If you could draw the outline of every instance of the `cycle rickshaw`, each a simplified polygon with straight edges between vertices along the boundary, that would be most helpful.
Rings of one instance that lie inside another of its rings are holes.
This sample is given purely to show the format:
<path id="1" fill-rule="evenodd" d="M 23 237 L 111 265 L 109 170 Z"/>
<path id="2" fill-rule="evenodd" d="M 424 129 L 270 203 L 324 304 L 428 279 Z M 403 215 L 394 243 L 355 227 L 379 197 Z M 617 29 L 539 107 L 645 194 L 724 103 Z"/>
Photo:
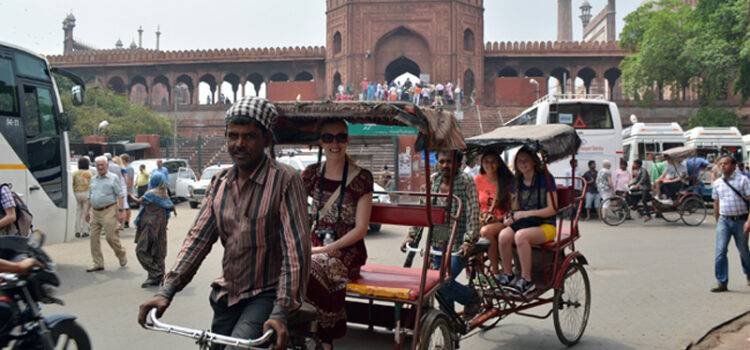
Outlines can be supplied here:
<path id="1" fill-rule="evenodd" d="M 533 265 L 532 277 L 538 288 L 530 295 L 524 296 L 499 286 L 489 268 L 486 254 L 489 248 L 489 241 L 482 239 L 476 244 L 476 250 L 467 263 L 470 285 L 483 297 L 484 311 L 465 323 L 465 332 L 478 328 L 485 330 L 490 329 L 506 317 L 513 314 L 542 319 L 552 316 L 557 336 L 562 343 L 568 346 L 576 344 L 583 335 L 589 317 L 591 296 L 589 278 L 584 266 L 588 264 L 586 259 L 575 247 L 575 243 L 580 237 L 579 220 L 586 183 L 581 177 L 557 177 L 557 232 L 555 240 L 542 245 L 532 247 Z M 502 127 L 488 133 L 467 139 L 468 152 L 478 153 L 488 149 L 501 154 L 522 146 L 528 148 L 537 153 L 545 165 L 571 156 L 574 160 L 581 141 L 573 127 L 561 124 L 542 126 L 518 126 Z M 549 310 L 540 314 L 531 314 L 528 310 L 548 304 Z"/>
<path id="2" fill-rule="evenodd" d="M 275 102 L 279 114 L 274 130 L 277 143 L 283 145 L 316 145 L 318 137 L 317 127 L 323 119 L 342 119 L 350 123 L 414 127 L 418 133 L 415 149 L 424 153 L 425 178 L 425 192 L 389 191 L 392 196 L 416 198 L 408 204 L 402 203 L 395 204 L 373 203 L 370 223 L 428 228 L 424 251 L 433 252 L 430 242 L 434 225 L 450 225 L 450 243 L 446 248 L 439 270 L 430 269 L 430 254 L 424 254 L 422 267 L 418 268 L 372 264 L 362 266 L 359 278 L 348 283 L 346 308 L 349 326 L 363 326 L 370 330 L 376 329 L 393 333 L 395 349 L 405 348 L 411 337 L 411 349 L 453 349 L 458 342 L 455 327 L 449 316 L 435 307 L 435 296 L 450 274 L 450 265 L 447 256 L 451 252 L 462 203 L 451 193 L 431 193 L 430 188 L 430 152 L 436 150 L 459 152 L 465 148 L 464 138 L 452 113 L 444 110 L 419 108 L 411 103 L 351 102 Z M 237 339 L 204 331 L 166 324 L 158 320 L 153 309 L 149 314 L 146 327 L 151 330 L 177 334 L 195 339 L 201 347 L 220 344 L 256 349 L 271 338 L 271 330 L 258 339 Z M 291 349 L 317 349 L 321 346 L 315 335 L 316 323 L 315 311 L 305 305 L 290 318 Z M 453 198 L 444 206 L 432 205 L 432 198 Z M 455 204 L 456 210 L 453 216 L 451 209 Z M 454 170 L 460 166 L 454 160 Z"/>
<path id="3" fill-rule="evenodd" d="M 638 213 L 649 212 L 659 213 L 661 218 L 670 223 L 680 221 L 689 226 L 699 226 L 704 222 L 708 214 L 708 210 L 703 199 L 698 178 L 693 180 L 697 183 L 689 183 L 683 182 L 682 187 L 678 192 L 675 199 L 670 203 L 664 203 L 651 197 L 651 204 L 646 209 L 640 199 L 641 195 L 640 191 L 633 193 L 629 192 L 622 195 L 615 195 L 602 202 L 600 210 L 600 218 L 606 225 L 617 226 L 623 223 L 630 215 L 631 210 Z M 675 161 L 680 162 L 697 154 L 697 149 L 692 146 L 683 146 L 667 150 L 662 153 Z"/>

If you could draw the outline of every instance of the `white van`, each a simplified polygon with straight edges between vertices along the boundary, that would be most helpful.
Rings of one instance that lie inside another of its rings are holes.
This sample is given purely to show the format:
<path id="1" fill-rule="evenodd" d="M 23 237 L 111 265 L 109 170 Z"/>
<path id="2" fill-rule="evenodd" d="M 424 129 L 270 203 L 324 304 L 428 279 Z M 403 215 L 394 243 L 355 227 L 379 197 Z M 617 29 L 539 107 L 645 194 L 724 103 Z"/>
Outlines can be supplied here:
<path id="1" fill-rule="evenodd" d="M 505 126 L 520 125 L 533 125 L 566 124 L 576 129 L 582 142 L 577 155 L 579 170 L 585 169 L 585 164 L 592 159 L 600 166 L 603 160 L 607 159 L 614 164 L 623 156 L 622 145 L 622 125 L 619 110 L 616 104 L 608 100 L 602 95 L 562 94 L 564 95 L 548 95 L 536 101 L 533 106 L 505 124 Z M 569 169 L 569 161 L 559 161 L 548 166 L 554 176 L 563 176 Z M 505 154 L 511 162 L 514 155 Z M 584 168 L 580 168 L 580 164 L 584 164 Z"/>
<path id="2" fill-rule="evenodd" d="M 685 145 L 686 138 L 683 130 L 679 124 L 675 122 L 671 123 L 645 123 L 637 122 L 622 131 L 624 159 L 628 162 L 628 170 L 635 159 L 646 160 L 648 154 L 659 154 L 666 150 Z"/>
<path id="3" fill-rule="evenodd" d="M 696 127 L 685 132 L 686 141 L 686 145 L 695 146 L 698 150 L 698 155 L 708 158 L 712 158 L 722 154 L 732 154 L 736 156 L 740 159 L 744 159 L 745 154 L 744 140 L 739 130 L 735 127 Z"/>

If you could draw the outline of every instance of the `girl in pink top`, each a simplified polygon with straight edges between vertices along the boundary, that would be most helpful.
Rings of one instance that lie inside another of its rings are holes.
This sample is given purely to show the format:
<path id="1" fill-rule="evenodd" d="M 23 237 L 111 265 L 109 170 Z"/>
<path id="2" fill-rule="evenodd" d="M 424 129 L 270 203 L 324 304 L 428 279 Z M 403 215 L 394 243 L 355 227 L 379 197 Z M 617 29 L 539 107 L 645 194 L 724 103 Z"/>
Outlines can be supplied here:
<path id="1" fill-rule="evenodd" d="M 475 177 L 475 183 L 478 193 L 479 204 L 481 213 L 482 227 L 479 233 L 491 242 L 491 246 L 488 252 L 493 274 L 499 274 L 498 263 L 498 235 L 506 226 L 503 222 L 504 218 L 510 207 L 510 192 L 509 190 L 513 180 L 513 175 L 497 153 L 489 151 L 485 151 L 480 157 L 480 174 Z"/>

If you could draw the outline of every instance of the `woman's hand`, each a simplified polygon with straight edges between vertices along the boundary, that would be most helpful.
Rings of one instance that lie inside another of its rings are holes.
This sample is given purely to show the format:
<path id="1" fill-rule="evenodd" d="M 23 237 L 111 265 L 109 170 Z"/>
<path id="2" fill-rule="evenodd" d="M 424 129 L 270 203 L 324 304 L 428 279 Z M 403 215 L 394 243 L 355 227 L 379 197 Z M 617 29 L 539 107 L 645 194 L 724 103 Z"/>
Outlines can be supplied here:
<path id="1" fill-rule="evenodd" d="M 528 217 L 527 212 L 523 211 L 518 211 L 513 214 L 513 220 L 519 220 Z"/>
<path id="2" fill-rule="evenodd" d="M 323 254 L 328 252 L 328 249 L 327 251 L 326 246 L 320 246 L 316 247 L 312 247 L 311 252 L 313 255 L 318 254 Z"/>

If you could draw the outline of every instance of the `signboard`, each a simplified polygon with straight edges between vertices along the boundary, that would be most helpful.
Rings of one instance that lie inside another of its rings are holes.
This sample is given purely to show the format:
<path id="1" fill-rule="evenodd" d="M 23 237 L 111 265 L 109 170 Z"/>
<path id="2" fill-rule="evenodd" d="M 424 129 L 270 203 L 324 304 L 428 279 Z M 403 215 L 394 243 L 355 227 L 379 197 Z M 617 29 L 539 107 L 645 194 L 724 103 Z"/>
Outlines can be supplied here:
<path id="1" fill-rule="evenodd" d="M 428 74 L 420 74 L 419 77 L 420 81 L 425 84 L 430 84 L 430 75 Z"/>
<path id="2" fill-rule="evenodd" d="M 392 126 L 372 124 L 349 124 L 348 131 L 350 136 L 388 136 L 411 135 L 417 135 L 418 133 L 416 128 L 401 126 Z"/>

